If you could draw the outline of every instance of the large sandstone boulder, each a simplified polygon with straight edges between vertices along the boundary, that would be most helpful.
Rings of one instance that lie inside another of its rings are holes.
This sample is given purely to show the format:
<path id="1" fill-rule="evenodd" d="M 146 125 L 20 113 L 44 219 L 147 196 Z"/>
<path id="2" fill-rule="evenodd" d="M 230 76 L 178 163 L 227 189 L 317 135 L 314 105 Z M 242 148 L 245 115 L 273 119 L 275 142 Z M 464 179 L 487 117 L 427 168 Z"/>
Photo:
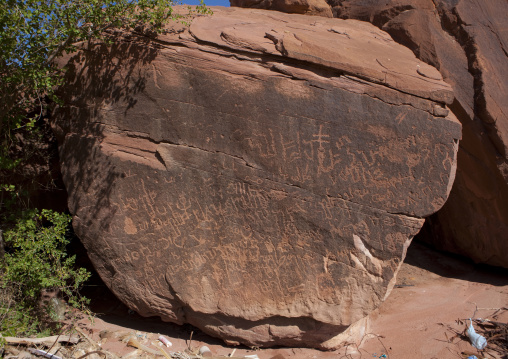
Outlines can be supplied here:
<path id="1" fill-rule="evenodd" d="M 427 217 L 443 206 L 453 183 L 461 125 L 445 107 L 453 101 L 452 91 L 435 69 L 416 59 L 410 50 L 395 43 L 386 33 L 367 23 L 247 9 L 214 9 L 214 16 L 195 18 L 189 28 L 176 24 L 158 38 L 118 32 L 113 46 L 93 44 L 61 61 L 69 67 L 66 85 L 61 92 L 66 105 L 55 110 L 55 129 L 60 141 L 61 165 L 76 232 L 105 283 L 129 307 L 146 316 L 154 315 L 176 323 L 189 323 L 227 341 L 259 346 L 282 345 L 310 346 L 329 350 L 366 332 L 366 316 L 388 296 L 409 243 Z"/>
<path id="2" fill-rule="evenodd" d="M 440 248 L 468 256 L 477 262 L 508 267 L 508 52 L 508 2 L 504 0 L 475 1 L 469 0 L 448 1 L 444 0 L 391 0 L 382 2 L 374 0 L 327 0 L 335 17 L 368 21 L 388 32 L 394 40 L 410 48 L 419 59 L 438 68 L 446 81 L 453 87 L 456 99 L 450 108 L 462 124 L 464 132 L 459 151 L 457 177 L 448 202 L 437 214 L 429 218 L 425 236 L 420 237 Z M 290 12 L 290 9 L 282 9 L 261 1 L 257 7 Z M 231 0 L 232 5 L 250 7 L 249 0 Z M 310 0 L 302 0 L 303 3 L 312 4 Z"/>

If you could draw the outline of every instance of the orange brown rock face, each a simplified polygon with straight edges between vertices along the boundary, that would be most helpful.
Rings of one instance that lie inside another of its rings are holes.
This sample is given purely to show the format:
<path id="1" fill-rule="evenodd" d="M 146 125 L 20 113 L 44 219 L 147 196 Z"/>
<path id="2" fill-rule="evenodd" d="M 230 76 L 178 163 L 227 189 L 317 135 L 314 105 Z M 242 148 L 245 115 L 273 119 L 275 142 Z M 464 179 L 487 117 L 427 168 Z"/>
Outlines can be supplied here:
<path id="1" fill-rule="evenodd" d="M 331 6 L 336 17 L 362 19 L 372 22 L 389 33 L 398 42 L 412 49 L 420 59 L 440 69 L 446 82 L 453 87 L 456 99 L 450 108 L 463 126 L 464 134 L 459 148 L 457 178 L 449 200 L 442 210 L 431 217 L 426 228 L 427 235 L 421 237 L 438 248 L 464 255 L 478 262 L 499 266 L 508 267 L 508 154 L 506 149 L 508 141 L 508 83 L 506 74 L 508 70 L 508 36 L 506 30 L 508 19 L 508 2 L 500 0 L 476 2 L 467 0 L 451 1 L 417 1 L 393 0 L 380 4 L 374 1 L 358 1 L 352 0 Z"/>
<path id="2" fill-rule="evenodd" d="M 345 19 L 355 19 L 369 22 L 389 33 L 394 40 L 412 50 L 419 59 L 439 69 L 445 81 L 453 87 L 455 99 L 450 109 L 463 126 L 463 139 L 459 148 L 457 178 L 449 199 L 443 209 L 430 218 L 425 227 L 426 235 L 420 237 L 438 248 L 461 254 L 479 262 L 508 268 L 508 154 L 507 148 L 508 138 L 508 83 L 506 74 L 508 70 L 508 37 L 506 27 L 508 20 L 508 2 L 501 0 L 476 1 L 466 0 L 445 1 L 419 0 L 392 0 L 381 2 L 374 0 L 328 0 L 329 8 L 311 14 L 329 17 L 327 10 L 331 10 L 334 17 Z M 298 12 L 291 8 L 279 6 L 270 1 L 233 0 L 231 6 L 254 7 L 289 12 Z M 313 4 L 313 0 L 301 0 L 301 7 L 308 10 Z"/>
<path id="3" fill-rule="evenodd" d="M 388 296 L 408 244 L 423 224 L 424 218 L 438 210 L 446 200 L 453 181 L 461 126 L 445 107 L 454 98 L 450 88 L 436 74 L 436 70 L 416 60 L 409 50 L 402 48 L 373 26 L 357 22 L 243 9 L 214 9 L 214 16 L 196 18 L 188 29 L 175 24 L 166 34 L 154 39 L 119 32 L 113 47 L 96 44 L 61 60 L 69 66 L 67 87 L 61 90 L 67 105 L 56 109 L 55 131 L 60 139 L 61 164 L 74 226 L 102 279 L 123 302 L 144 316 L 156 315 L 177 323 L 189 323 L 223 340 L 258 346 L 291 345 L 329 349 L 366 330 L 366 316 Z"/>

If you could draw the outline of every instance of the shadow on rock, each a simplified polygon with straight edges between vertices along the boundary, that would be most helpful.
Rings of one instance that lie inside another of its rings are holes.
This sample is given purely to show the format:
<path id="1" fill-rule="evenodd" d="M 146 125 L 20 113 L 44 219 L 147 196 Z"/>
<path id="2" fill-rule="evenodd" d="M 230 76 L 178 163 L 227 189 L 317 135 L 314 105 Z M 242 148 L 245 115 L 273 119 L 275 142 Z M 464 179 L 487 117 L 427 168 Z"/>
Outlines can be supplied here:
<path id="1" fill-rule="evenodd" d="M 123 117 L 137 103 L 136 96 L 145 89 L 146 80 L 141 68 L 155 59 L 158 50 L 152 46 L 149 38 L 138 37 L 131 41 L 116 42 L 110 45 L 102 43 L 77 43 L 78 52 L 66 55 L 58 60 L 60 66 L 65 68 L 64 82 L 57 93 L 62 103 L 53 109 L 52 128 L 59 142 L 59 151 L 63 180 L 69 196 L 68 208 L 73 215 L 73 225 L 76 233 L 84 244 L 88 252 L 96 245 L 95 236 L 96 231 L 109 228 L 111 220 L 118 208 L 110 199 L 115 189 L 115 182 L 122 175 L 103 152 L 101 146 L 105 136 L 105 132 L 118 127 L 115 121 Z M 124 113 L 114 113 L 110 121 L 104 121 L 102 113 L 118 104 L 124 109 Z M 129 35 L 119 32 L 112 35 L 125 37 Z M 93 228 L 86 235 L 82 228 Z M 105 256 L 107 248 L 102 248 Z"/>

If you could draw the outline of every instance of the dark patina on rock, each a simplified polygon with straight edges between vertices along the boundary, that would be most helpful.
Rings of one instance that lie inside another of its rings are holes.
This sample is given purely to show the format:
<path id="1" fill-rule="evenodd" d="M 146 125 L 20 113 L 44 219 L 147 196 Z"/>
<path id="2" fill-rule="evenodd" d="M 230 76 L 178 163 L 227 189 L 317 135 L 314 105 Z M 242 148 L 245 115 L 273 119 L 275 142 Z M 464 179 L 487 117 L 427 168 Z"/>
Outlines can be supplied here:
<path id="1" fill-rule="evenodd" d="M 103 280 L 121 300 L 144 316 L 156 315 L 176 323 L 189 323 L 227 341 L 259 346 L 288 345 L 331 349 L 366 332 L 367 316 L 389 294 L 407 247 L 426 217 L 443 206 L 453 182 L 461 126 L 445 107 L 454 99 L 450 88 L 438 77 L 439 73 L 370 24 L 257 10 L 217 8 L 213 16 L 195 18 L 189 29 L 176 24 L 157 40 L 120 32 L 113 47 L 96 44 L 66 58 L 69 85 L 61 92 L 69 105 L 55 110 L 55 130 L 61 140 L 61 163 L 75 229 Z"/>

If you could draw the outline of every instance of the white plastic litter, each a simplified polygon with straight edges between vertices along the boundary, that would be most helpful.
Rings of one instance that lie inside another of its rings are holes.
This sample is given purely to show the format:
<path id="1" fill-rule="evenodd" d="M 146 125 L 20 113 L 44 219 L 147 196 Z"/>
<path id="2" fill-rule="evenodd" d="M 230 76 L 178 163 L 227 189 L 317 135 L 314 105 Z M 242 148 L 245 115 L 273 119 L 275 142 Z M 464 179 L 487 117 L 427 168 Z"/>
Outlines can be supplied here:
<path id="1" fill-rule="evenodd" d="M 30 349 L 32 348 L 28 349 L 31 353 L 36 355 L 43 356 L 50 359 L 62 359 L 61 357 L 57 356 L 45 351 L 36 349 Z"/>
<path id="2" fill-rule="evenodd" d="M 206 346 L 202 346 L 199 350 L 199 354 L 203 357 L 211 357 L 212 355 L 212 353 L 210 349 Z"/>
<path id="3" fill-rule="evenodd" d="M 166 347 L 171 347 L 172 345 L 172 344 L 167 338 L 162 335 L 161 334 L 158 338 L 159 341 L 163 343 Z"/>
<path id="4" fill-rule="evenodd" d="M 471 317 L 470 319 L 470 325 L 466 332 L 467 336 L 468 336 L 471 342 L 472 346 L 479 350 L 483 350 L 487 345 L 487 341 L 486 338 L 481 335 L 476 333 L 473 327 Z"/>

